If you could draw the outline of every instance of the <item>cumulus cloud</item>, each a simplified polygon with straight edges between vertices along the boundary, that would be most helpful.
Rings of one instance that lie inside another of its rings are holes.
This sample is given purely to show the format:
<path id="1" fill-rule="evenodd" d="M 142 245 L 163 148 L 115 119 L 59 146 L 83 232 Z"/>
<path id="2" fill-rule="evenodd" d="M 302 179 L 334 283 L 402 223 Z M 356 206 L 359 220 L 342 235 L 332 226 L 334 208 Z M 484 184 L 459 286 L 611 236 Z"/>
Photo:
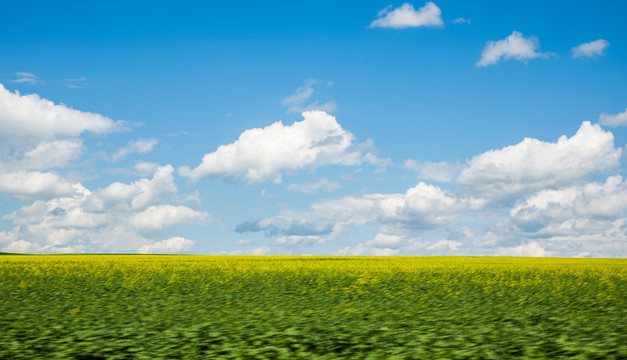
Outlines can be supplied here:
<path id="1" fill-rule="evenodd" d="M 280 211 L 277 216 L 253 221 L 244 222 L 236 227 L 236 232 L 256 232 L 265 231 L 268 236 L 280 235 L 285 236 L 293 235 L 304 236 L 308 235 L 323 236 L 332 236 L 354 226 L 361 225 L 376 219 L 376 206 L 384 196 L 377 194 L 360 197 L 346 197 L 316 202 L 310 205 L 310 210 L 301 212 L 287 209 Z"/>
<path id="2" fill-rule="evenodd" d="M 35 95 L 21 95 L 17 92 L 13 93 L 0 84 L 0 151 L 0 171 L 11 172 L 30 170 L 42 170 L 65 167 L 81 156 L 83 149 L 81 135 L 86 132 L 98 135 L 102 135 L 124 129 L 122 123 L 97 114 L 71 109 L 64 105 L 59 105 Z"/>
<path id="3" fill-rule="evenodd" d="M 505 197 L 532 190 L 559 185 L 567 184 L 588 174 L 600 173 L 618 165 L 622 149 L 614 147 L 614 138 L 612 133 L 605 131 L 598 125 L 593 125 L 589 122 L 583 122 L 576 134 L 569 138 L 563 135 L 555 143 L 545 142 L 527 137 L 520 143 L 497 150 L 492 150 L 476 156 L 470 160 L 468 165 L 455 180 L 456 183 L 469 190 L 491 198 Z"/>
<path id="4" fill-rule="evenodd" d="M 434 250 L 432 249 L 448 248 L 448 250 L 454 251 L 459 250 L 459 249 L 462 244 L 461 242 L 449 240 L 440 240 L 434 244 L 427 247 L 427 249 Z"/>
<path id="5" fill-rule="evenodd" d="M 75 137 L 85 132 L 91 132 L 97 134 L 106 134 L 120 129 L 122 124 L 101 115 L 72 109 L 62 105 L 57 105 L 50 101 L 42 98 L 35 94 L 29 95 L 21 95 L 17 92 L 12 93 L 0 84 L 0 125 L 3 129 L 2 133 L 3 137 L 25 137 L 29 136 L 44 140 L 65 136 Z"/>
<path id="6" fill-rule="evenodd" d="M 135 214 L 130 217 L 129 221 L 136 229 L 153 230 L 159 230 L 165 227 L 170 227 L 174 225 L 185 223 L 196 222 L 202 223 L 208 219 L 208 214 L 206 213 L 194 210 L 185 206 L 177 206 L 166 204 L 167 205 L 151 206 L 143 211 Z"/>
<path id="7" fill-rule="evenodd" d="M 550 256 L 551 252 L 545 250 L 541 245 L 534 241 L 527 244 L 521 245 L 515 247 L 505 248 L 499 248 L 495 255 L 500 256 L 537 257 L 543 257 Z"/>
<path id="8" fill-rule="evenodd" d="M 481 209 L 486 202 L 482 199 L 457 197 L 447 191 L 436 186 L 427 184 L 423 182 L 419 182 L 415 187 L 409 189 L 402 196 L 396 195 L 388 195 L 380 203 L 378 211 L 381 221 L 386 222 L 399 222 L 414 228 L 432 228 L 437 227 L 452 221 L 461 213 Z"/>
<path id="9" fill-rule="evenodd" d="M 10 253 L 38 253 L 42 251 L 42 247 L 37 244 L 28 242 L 20 239 L 21 240 L 12 241 L 7 245 L 2 248 L 2 251 Z"/>
<path id="10" fill-rule="evenodd" d="M 432 164 L 440 180 L 449 181 L 452 189 L 448 190 L 422 181 L 403 193 L 369 194 L 316 201 L 303 211 L 282 208 L 275 216 L 239 224 L 237 232 L 261 232 L 281 240 L 275 245 L 291 249 L 314 247 L 323 242 L 327 245 L 342 238 L 338 235 L 357 227 L 372 225 L 376 226 L 376 236 L 371 240 L 344 246 L 337 255 L 386 255 L 403 254 L 426 255 L 462 254 L 473 255 L 542 256 L 561 254 L 565 256 L 624 256 L 627 237 L 627 183 L 619 176 L 611 176 L 603 183 L 585 183 L 589 177 L 605 173 L 619 164 L 622 149 L 614 147 L 613 134 L 585 121 L 573 137 L 563 136 L 553 143 L 528 138 L 517 144 L 474 156 L 465 166 L 450 168 L 444 164 Z M 425 164 L 418 162 L 406 162 L 406 167 L 421 170 Z"/>
<path id="11" fill-rule="evenodd" d="M 179 194 L 173 178 L 173 167 L 168 165 L 158 168 L 151 179 L 143 178 L 128 184 L 116 183 L 91 191 L 80 184 L 72 184 L 72 193 L 62 194 L 48 200 L 38 200 L 15 211 L 3 218 L 12 222 L 14 229 L 0 237 L 4 237 L 3 251 L 29 248 L 28 252 L 46 252 L 50 253 L 69 252 L 126 252 L 140 249 L 161 249 L 172 242 L 165 243 L 152 248 L 153 236 L 158 236 L 162 229 L 185 223 L 205 223 L 211 220 L 209 215 L 179 204 L 190 198 Z"/>
<path id="12" fill-rule="evenodd" d="M 390 256 L 397 255 L 400 251 L 397 249 L 385 248 L 371 247 L 366 245 L 362 243 L 358 243 L 344 248 L 337 252 L 336 255 L 345 256 Z"/>
<path id="13" fill-rule="evenodd" d="M 280 121 L 266 127 L 247 130 L 241 134 L 238 140 L 233 143 L 221 146 L 214 152 L 206 154 L 198 167 L 191 169 L 186 166 L 179 168 L 179 175 L 190 178 L 193 182 L 209 175 L 246 181 L 250 183 L 269 181 L 281 183 L 283 171 L 291 172 L 305 168 L 311 169 L 324 165 L 358 165 L 363 163 L 382 164 L 383 162 L 374 155 L 370 143 L 354 144 L 354 134 L 342 129 L 334 117 L 322 111 L 309 111 L 302 114 L 304 120 L 290 125 L 284 125 Z"/>
<path id="14" fill-rule="evenodd" d="M 308 248 L 314 245 L 326 243 L 323 237 L 312 235 L 304 235 L 306 236 L 298 235 L 290 235 L 288 236 L 282 236 L 277 238 L 274 243 L 276 247 L 283 248 L 300 248 Z"/>
<path id="15" fill-rule="evenodd" d="M 34 169 L 39 169 L 62 168 L 69 166 L 71 162 L 77 160 L 82 153 L 83 149 L 82 141 L 79 139 L 69 139 L 65 140 L 43 141 L 31 148 L 23 152 L 20 158 L 7 159 L 6 164 L 10 167 L 14 162 L 18 164 L 23 168 Z"/>
<path id="16" fill-rule="evenodd" d="M 614 126 L 627 126 L 627 107 L 624 112 L 616 114 L 606 114 L 604 113 L 599 116 L 599 123 L 603 125 Z"/>
<path id="17" fill-rule="evenodd" d="M 382 256 L 407 255 L 448 255 L 458 252 L 462 246 L 462 242 L 449 240 L 442 240 L 435 242 L 413 237 L 408 234 L 390 234 L 383 232 L 378 232 L 374 239 L 368 241 L 350 245 L 340 250 L 336 255 L 359 255 Z"/>
<path id="18" fill-rule="evenodd" d="M 223 251 L 218 253 L 220 255 L 249 255 L 258 256 L 265 255 L 269 254 L 272 250 L 269 246 L 262 246 L 260 247 L 259 247 L 247 250 L 236 250 L 228 252 L 227 251 Z"/>
<path id="19" fill-rule="evenodd" d="M 319 201 L 310 205 L 308 211 L 281 210 L 275 217 L 249 222 L 240 231 L 265 231 L 267 236 L 276 237 L 275 246 L 292 251 L 312 248 L 320 244 L 328 244 L 343 237 L 337 236 L 356 227 L 371 224 L 378 226 L 376 236 L 371 240 L 350 245 L 338 250 L 337 255 L 442 255 L 451 254 L 521 256 L 550 256 L 556 254 L 567 256 L 587 255 L 598 256 L 625 256 L 624 243 L 627 239 L 627 183 L 619 176 L 610 176 L 606 182 L 575 185 L 555 190 L 542 190 L 515 205 L 510 212 L 483 200 L 463 197 L 459 194 L 450 193 L 432 185 L 420 183 L 403 194 L 370 194 L 359 197 L 346 197 Z"/>
<path id="20" fill-rule="evenodd" d="M 167 165 L 158 168 L 151 179 L 145 178 L 126 184 L 119 182 L 112 183 L 106 187 L 97 189 L 93 193 L 85 202 L 85 206 L 91 211 L 106 211 L 110 209 L 121 210 L 126 211 L 144 209 L 149 206 L 176 200 L 177 188 L 174 182 L 173 175 L 174 167 Z"/>
<path id="21" fill-rule="evenodd" d="M 139 139 L 134 141 L 132 140 L 124 147 L 117 150 L 117 152 L 111 156 L 111 161 L 117 161 L 122 159 L 128 155 L 134 153 L 144 154 L 152 151 L 154 147 L 158 142 L 156 139 L 150 139 L 146 140 L 142 139 Z"/>
<path id="22" fill-rule="evenodd" d="M 602 56 L 606 54 L 607 47 L 610 45 L 609 42 L 603 39 L 599 39 L 591 42 L 581 44 L 571 49 L 572 58 L 576 58 Z"/>
<path id="23" fill-rule="evenodd" d="M 401 229 L 407 229 L 411 232 L 431 230 L 455 221 L 459 217 L 480 209 L 484 205 L 484 201 L 480 199 L 461 197 L 457 198 L 448 192 L 436 186 L 421 182 L 414 187 L 409 189 L 403 194 L 368 194 L 358 197 L 346 197 L 325 200 L 313 203 L 308 211 L 295 211 L 287 209 L 279 212 L 278 216 L 240 224 L 236 230 L 240 232 L 252 231 L 254 232 L 265 231 L 268 236 L 313 236 L 329 238 L 333 238 L 342 232 L 353 227 L 370 223 L 376 223 Z M 367 244 L 371 248 L 380 238 L 375 243 Z"/>
<path id="24" fill-rule="evenodd" d="M 42 198 L 47 199 L 57 197 L 70 196 L 75 193 L 74 185 L 65 181 L 52 173 L 44 173 L 36 171 L 19 171 L 8 173 L 0 173 L 0 194 L 2 194 L 22 200 L 29 200 Z"/>
<path id="25" fill-rule="evenodd" d="M 503 40 L 493 41 L 489 41 L 484 48 L 480 59 L 474 66 L 483 67 L 495 64 L 501 60 L 507 60 L 511 58 L 521 61 L 525 61 L 536 58 L 545 57 L 549 54 L 537 52 L 540 43 L 536 37 L 524 37 L 522 33 L 515 31 Z"/>
<path id="26" fill-rule="evenodd" d="M 334 112 L 337 108 L 337 103 L 334 101 L 330 101 L 320 104 L 318 100 L 310 101 L 315 92 L 314 86 L 319 88 L 323 84 L 319 81 L 314 79 L 307 79 L 295 92 L 295 93 L 285 98 L 281 102 L 283 105 L 288 107 L 288 112 L 296 112 L 301 113 L 307 111 L 318 110 L 330 113 Z M 327 82 L 327 86 L 330 86 L 331 82 Z"/>
<path id="27" fill-rule="evenodd" d="M 401 246 L 405 245 L 406 240 L 403 236 L 399 235 L 382 233 L 377 233 L 375 238 L 366 242 L 365 244 L 367 247 L 371 247 L 385 249 L 396 249 Z"/>
<path id="28" fill-rule="evenodd" d="M 186 239 L 182 237 L 174 237 L 169 239 L 154 243 L 149 245 L 145 245 L 139 248 L 137 252 L 141 254 L 170 254 L 187 252 L 192 248 L 195 243 L 193 240 Z"/>
<path id="29" fill-rule="evenodd" d="M 370 24 L 370 28 L 380 27 L 385 28 L 393 28 L 398 29 L 412 27 L 419 27 L 424 26 L 439 27 L 444 25 L 441 16 L 441 11 L 439 7 L 432 2 L 427 2 L 425 5 L 417 10 L 409 3 L 404 3 L 399 7 L 392 9 L 391 5 L 378 12 L 377 19 Z"/>
<path id="30" fill-rule="evenodd" d="M 272 251 L 271 250 L 268 246 L 263 246 L 261 247 L 255 248 L 247 252 L 247 254 L 254 255 L 265 255 Z"/>
<path id="31" fill-rule="evenodd" d="M 144 177 L 152 174 L 155 173 L 160 166 L 158 163 L 147 162 L 139 161 L 134 165 L 134 169 L 137 173 L 140 176 Z"/>
<path id="32" fill-rule="evenodd" d="M 583 234 L 594 233 L 612 228 L 611 223 L 627 219 L 627 184 L 620 175 L 609 176 L 604 183 L 591 183 L 583 185 L 576 185 L 560 189 L 548 189 L 542 190 L 532 195 L 511 209 L 510 214 L 514 226 L 525 232 L 531 232 L 537 236 L 545 236 Z"/>

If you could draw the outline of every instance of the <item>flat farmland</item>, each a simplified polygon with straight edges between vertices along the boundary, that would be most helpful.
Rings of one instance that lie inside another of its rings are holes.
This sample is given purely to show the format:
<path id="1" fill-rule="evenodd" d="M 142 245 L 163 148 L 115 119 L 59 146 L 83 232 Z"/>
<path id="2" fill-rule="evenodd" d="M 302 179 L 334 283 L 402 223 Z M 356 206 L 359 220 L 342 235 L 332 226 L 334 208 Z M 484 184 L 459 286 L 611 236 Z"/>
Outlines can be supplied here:
<path id="1" fill-rule="evenodd" d="M 627 259 L 510 258 L 490 257 L 342 257 L 98 255 L 0 255 L 0 359 L 387 359 L 503 359 L 526 358 L 627 359 Z"/>

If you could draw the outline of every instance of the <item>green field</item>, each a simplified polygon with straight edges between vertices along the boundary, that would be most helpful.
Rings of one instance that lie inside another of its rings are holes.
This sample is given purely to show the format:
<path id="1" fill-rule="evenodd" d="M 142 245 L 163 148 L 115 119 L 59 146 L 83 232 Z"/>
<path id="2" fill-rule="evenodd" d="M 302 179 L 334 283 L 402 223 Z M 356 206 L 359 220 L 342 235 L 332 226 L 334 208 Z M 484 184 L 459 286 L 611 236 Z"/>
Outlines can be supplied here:
<path id="1" fill-rule="evenodd" d="M 480 257 L 264 257 L 77 255 L 16 256 L 0 256 L 0 359 L 397 359 L 495 359 L 524 358 L 627 359 L 627 259 L 544 259 Z"/>

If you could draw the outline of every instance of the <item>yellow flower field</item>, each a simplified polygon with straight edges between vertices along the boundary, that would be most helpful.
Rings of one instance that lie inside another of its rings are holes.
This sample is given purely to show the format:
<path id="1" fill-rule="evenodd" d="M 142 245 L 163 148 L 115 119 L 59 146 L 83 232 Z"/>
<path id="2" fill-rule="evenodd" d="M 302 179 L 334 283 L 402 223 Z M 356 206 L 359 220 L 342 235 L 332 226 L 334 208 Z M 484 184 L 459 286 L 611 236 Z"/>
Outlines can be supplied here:
<path id="1" fill-rule="evenodd" d="M 0 255 L 0 358 L 13 359 L 98 359 L 157 358 L 291 359 L 382 358 L 413 359 L 438 358 L 581 358 L 616 359 L 627 358 L 627 259 L 504 258 L 494 257 L 352 257 L 57 255 L 34 256 Z"/>

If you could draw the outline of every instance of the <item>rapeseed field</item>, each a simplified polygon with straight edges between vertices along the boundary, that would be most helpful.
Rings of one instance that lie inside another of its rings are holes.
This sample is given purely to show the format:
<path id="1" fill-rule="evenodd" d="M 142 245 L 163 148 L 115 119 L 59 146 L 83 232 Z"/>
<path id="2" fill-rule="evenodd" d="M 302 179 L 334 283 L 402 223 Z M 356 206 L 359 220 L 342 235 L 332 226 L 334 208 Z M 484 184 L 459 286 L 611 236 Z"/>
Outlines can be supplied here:
<path id="1" fill-rule="evenodd" d="M 572 359 L 627 359 L 627 259 L 508 258 L 490 257 L 278 257 L 95 255 L 0 256 L 0 359 L 514 359 L 523 358 Z"/>

